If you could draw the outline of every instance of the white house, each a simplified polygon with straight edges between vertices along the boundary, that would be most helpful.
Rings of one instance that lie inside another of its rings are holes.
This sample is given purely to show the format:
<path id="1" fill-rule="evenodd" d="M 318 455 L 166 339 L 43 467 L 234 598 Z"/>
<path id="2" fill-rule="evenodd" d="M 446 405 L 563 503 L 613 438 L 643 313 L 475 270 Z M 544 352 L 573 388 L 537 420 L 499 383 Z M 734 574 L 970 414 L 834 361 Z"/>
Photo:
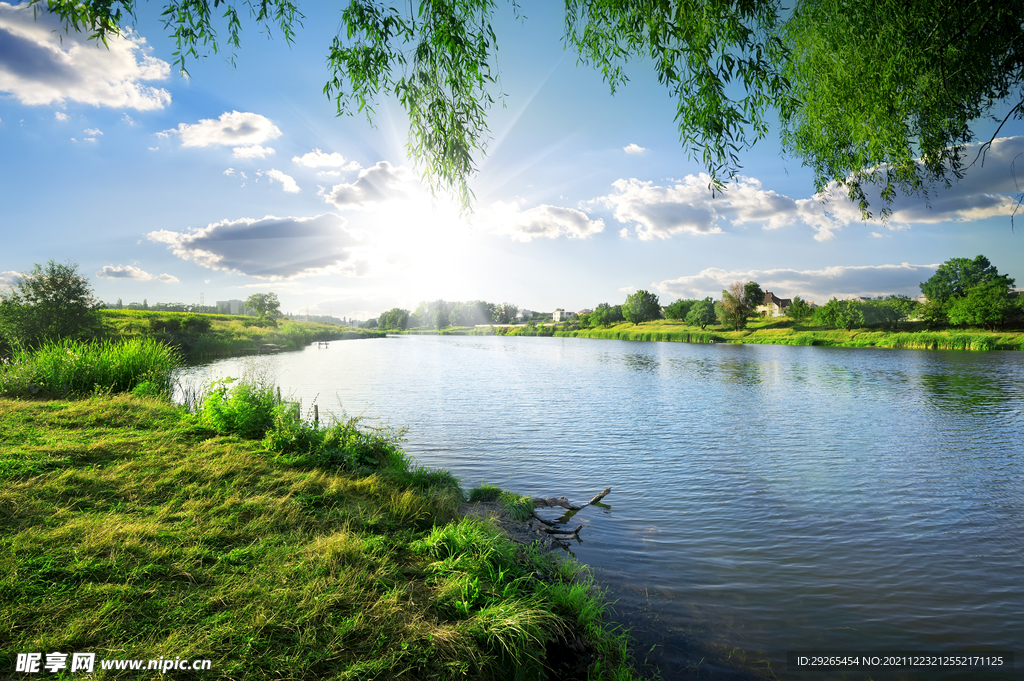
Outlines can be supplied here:
<path id="1" fill-rule="evenodd" d="M 554 322 L 568 321 L 577 317 L 577 313 L 571 311 L 567 311 L 561 308 L 557 308 L 554 312 L 552 316 Z"/>
<path id="2" fill-rule="evenodd" d="M 755 307 L 755 311 L 765 317 L 780 317 L 784 316 L 786 310 L 792 302 L 791 299 L 782 299 L 777 296 L 771 291 L 765 291 L 764 303 Z"/>

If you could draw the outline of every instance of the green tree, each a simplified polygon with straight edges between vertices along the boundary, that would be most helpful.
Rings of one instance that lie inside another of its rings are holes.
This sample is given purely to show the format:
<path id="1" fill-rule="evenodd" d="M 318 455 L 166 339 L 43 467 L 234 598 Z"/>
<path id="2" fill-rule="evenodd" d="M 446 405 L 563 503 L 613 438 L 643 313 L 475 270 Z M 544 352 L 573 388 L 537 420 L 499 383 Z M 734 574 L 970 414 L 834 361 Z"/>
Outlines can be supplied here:
<path id="1" fill-rule="evenodd" d="M 377 321 L 377 327 L 389 330 L 403 330 L 407 328 L 409 321 L 410 315 L 409 311 L 396 307 L 380 314 Z"/>
<path id="2" fill-rule="evenodd" d="M 866 322 L 876 322 L 896 330 L 899 323 L 911 317 L 920 305 L 919 302 L 904 295 L 892 295 L 867 302 L 863 305 Z"/>
<path id="3" fill-rule="evenodd" d="M 715 323 L 716 318 L 714 302 L 710 296 L 702 300 L 695 301 L 687 315 L 685 321 L 689 326 L 699 326 L 701 330 L 705 329 L 707 325 Z"/>
<path id="4" fill-rule="evenodd" d="M 815 313 L 815 320 L 820 324 L 850 330 L 855 326 L 864 326 L 865 320 L 861 303 L 855 300 L 838 300 L 833 298 L 824 306 L 817 309 Z"/>
<path id="5" fill-rule="evenodd" d="M 0 336 L 6 344 L 15 347 L 34 348 L 48 341 L 66 338 L 82 339 L 92 336 L 98 327 L 99 320 L 96 310 L 98 301 L 94 298 L 91 283 L 79 273 L 77 264 L 70 262 L 63 264 L 50 260 L 44 265 L 35 264 L 31 272 L 19 275 L 16 284 L 0 294 Z"/>
<path id="6" fill-rule="evenodd" d="M 613 306 L 607 303 L 599 303 L 589 316 L 589 321 L 592 326 L 608 326 L 625 320 L 622 312 L 622 306 L 619 305 Z"/>
<path id="7" fill-rule="evenodd" d="M 747 320 L 754 312 L 756 307 L 764 303 L 765 294 L 757 282 L 735 282 L 727 289 L 723 291 L 722 304 L 717 314 L 723 325 L 730 326 L 735 330 L 745 328 Z"/>
<path id="8" fill-rule="evenodd" d="M 501 324 L 509 324 L 514 322 L 519 309 L 516 305 L 509 303 L 503 303 L 494 307 L 492 320 L 496 323 Z"/>
<path id="9" fill-rule="evenodd" d="M 626 320 L 635 325 L 645 322 L 661 318 L 661 307 L 657 296 L 645 290 L 640 290 L 628 296 L 622 307 L 622 314 Z"/>
<path id="10" fill-rule="evenodd" d="M 948 309 L 948 321 L 954 325 L 975 326 L 985 327 L 993 331 L 1006 322 L 1008 318 L 1016 312 L 1013 298 L 1001 281 L 971 288 L 963 296 L 952 301 Z"/>
<path id="11" fill-rule="evenodd" d="M 786 312 L 787 316 L 797 322 L 802 322 L 812 318 L 813 310 L 809 304 L 799 296 L 795 296 L 792 301 Z"/>
<path id="12" fill-rule="evenodd" d="M 442 304 L 436 307 L 433 320 L 435 328 L 439 331 L 450 326 L 449 314 L 446 306 Z"/>
<path id="13" fill-rule="evenodd" d="M 968 290 L 980 286 L 997 285 L 1007 289 L 1013 288 L 1014 278 L 999 274 L 997 269 L 986 257 L 979 255 L 973 260 L 966 258 L 952 258 L 938 267 L 935 274 L 925 282 L 920 284 L 921 291 L 929 301 L 944 303 L 952 299 L 964 296 Z"/>
<path id="14" fill-rule="evenodd" d="M 818 189 L 836 182 L 868 212 L 867 184 L 879 183 L 884 206 L 900 191 L 919 192 L 932 180 L 947 181 L 962 174 L 965 145 L 975 139 L 969 123 L 1006 107 L 1006 120 L 1024 113 L 1024 42 L 1020 39 L 1024 0 L 1003 0 L 983 4 L 954 0 L 938 5 L 930 0 L 799 0 L 788 13 L 782 0 L 709 0 L 694 3 L 642 0 L 565 0 L 565 45 L 602 73 L 613 94 L 628 81 L 624 66 L 629 60 L 649 62 L 676 102 L 676 118 L 683 147 L 709 171 L 712 187 L 721 188 L 740 168 L 739 154 L 764 136 L 775 109 L 783 126 L 783 147 L 813 169 Z M 498 4 L 492 0 L 382 4 L 371 0 L 349 0 L 327 56 L 332 73 L 323 89 L 341 114 L 365 113 L 372 122 L 375 101 L 393 94 L 409 116 L 409 154 L 424 166 L 424 179 L 434 188 L 452 187 L 468 208 L 471 194 L 467 183 L 488 138 L 487 116 L 497 85 L 497 37 L 490 21 Z M 182 70 L 206 48 L 219 51 L 218 21 L 226 26 L 226 44 L 237 50 L 243 21 L 234 3 L 174 2 L 163 14 L 177 45 L 177 66 Z M 98 40 L 120 31 L 123 22 L 137 13 L 136 0 L 49 0 L 47 8 L 62 17 L 66 30 L 85 30 Z M 252 7 L 252 17 L 260 32 L 276 29 L 291 43 L 302 16 L 293 0 L 266 0 Z"/>
<path id="15" fill-rule="evenodd" d="M 257 293 L 249 296 L 244 303 L 245 306 L 257 312 L 258 316 L 262 319 L 263 318 L 280 316 L 280 303 L 275 293 Z"/>
<path id="16" fill-rule="evenodd" d="M 690 310 L 698 301 L 695 299 L 680 299 L 665 307 L 664 316 L 669 319 L 680 320 L 685 320 Z"/>

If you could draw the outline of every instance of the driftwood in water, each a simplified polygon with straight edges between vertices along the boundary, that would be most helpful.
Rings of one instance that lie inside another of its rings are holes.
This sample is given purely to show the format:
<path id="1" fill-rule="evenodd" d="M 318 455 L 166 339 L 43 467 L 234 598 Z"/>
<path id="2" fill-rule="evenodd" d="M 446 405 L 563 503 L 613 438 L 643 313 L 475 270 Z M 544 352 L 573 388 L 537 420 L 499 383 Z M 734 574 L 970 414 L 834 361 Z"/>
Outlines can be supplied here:
<path id="1" fill-rule="evenodd" d="M 572 537 L 576 537 L 583 528 L 583 525 L 580 525 L 571 530 L 560 528 L 556 529 L 545 527 L 540 530 L 553 535 L 563 535 Z"/>
<path id="2" fill-rule="evenodd" d="M 560 522 L 547 520 L 533 512 L 532 517 L 547 527 L 539 528 L 544 532 L 548 534 L 549 538 L 556 541 L 564 548 L 568 547 L 563 543 L 574 539 L 579 540 L 579 533 L 584 528 L 582 524 L 571 530 L 561 527 Z M 575 512 L 598 502 L 611 492 L 610 486 L 597 494 L 586 504 L 581 505 L 573 504 L 565 497 L 551 498 L 532 498 L 534 508 L 559 507 Z"/>
<path id="3" fill-rule="evenodd" d="M 611 492 L 610 487 L 603 490 L 585 504 L 581 505 L 572 504 L 566 497 L 550 498 L 533 498 L 532 501 L 535 508 L 558 506 L 573 511 L 578 511 L 588 506 L 598 502 Z"/>

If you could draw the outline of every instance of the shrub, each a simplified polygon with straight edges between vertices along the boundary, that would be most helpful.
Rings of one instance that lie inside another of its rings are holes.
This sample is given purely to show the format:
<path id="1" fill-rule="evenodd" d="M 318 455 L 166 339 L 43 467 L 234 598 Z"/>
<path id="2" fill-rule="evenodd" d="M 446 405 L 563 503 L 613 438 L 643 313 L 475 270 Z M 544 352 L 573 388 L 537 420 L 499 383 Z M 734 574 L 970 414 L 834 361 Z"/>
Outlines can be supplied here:
<path id="1" fill-rule="evenodd" d="M 196 314 L 187 314 L 181 322 L 182 329 L 189 333 L 204 333 L 210 330 L 212 322 L 208 316 Z"/>
<path id="2" fill-rule="evenodd" d="M 241 382 L 232 389 L 228 386 L 236 380 L 229 377 L 215 383 L 204 398 L 201 410 L 201 419 L 221 434 L 234 434 L 247 439 L 259 439 L 264 437 L 274 424 L 279 402 L 271 386 L 258 383 Z"/>

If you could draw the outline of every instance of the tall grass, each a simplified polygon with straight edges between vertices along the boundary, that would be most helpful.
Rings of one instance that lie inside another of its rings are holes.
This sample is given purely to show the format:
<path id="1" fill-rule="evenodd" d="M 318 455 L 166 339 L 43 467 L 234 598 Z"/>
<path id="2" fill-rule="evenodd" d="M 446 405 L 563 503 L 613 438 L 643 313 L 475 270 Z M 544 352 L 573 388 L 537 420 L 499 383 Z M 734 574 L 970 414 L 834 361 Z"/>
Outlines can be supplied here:
<path id="1" fill-rule="evenodd" d="M 521 521 L 529 519 L 533 511 L 533 504 L 531 498 L 527 496 L 521 496 L 495 486 L 485 484 L 470 490 L 468 497 L 470 502 L 498 502 L 503 506 L 512 518 Z"/>
<path id="2" fill-rule="evenodd" d="M 83 342 L 67 339 L 49 343 L 34 351 L 19 351 L 0 370 L 0 393 L 9 396 L 22 396 L 42 392 L 57 396 L 81 396 L 90 394 L 131 392 L 150 395 L 171 395 L 172 377 L 181 360 L 177 351 L 151 338 L 137 338 L 128 340 Z"/>

